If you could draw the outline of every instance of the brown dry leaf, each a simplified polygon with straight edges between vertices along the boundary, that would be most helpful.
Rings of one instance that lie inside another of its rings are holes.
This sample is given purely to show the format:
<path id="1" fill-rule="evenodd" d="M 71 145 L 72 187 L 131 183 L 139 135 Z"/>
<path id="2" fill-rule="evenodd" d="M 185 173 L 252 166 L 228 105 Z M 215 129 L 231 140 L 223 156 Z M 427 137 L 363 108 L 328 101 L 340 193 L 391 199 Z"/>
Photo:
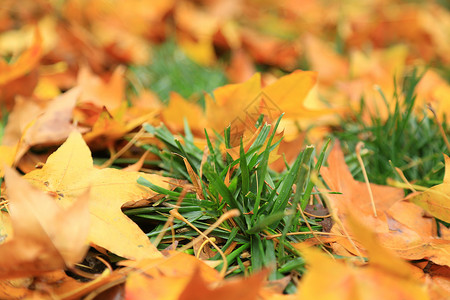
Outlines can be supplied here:
<path id="1" fill-rule="evenodd" d="M 69 135 L 74 128 L 72 121 L 72 113 L 80 93 L 80 88 L 73 88 L 50 101 L 45 107 L 41 107 L 30 99 L 18 98 L 15 106 L 10 116 L 10 120 L 5 129 L 5 134 L 2 142 L 6 145 L 18 145 L 18 149 L 15 158 L 16 164 L 24 154 L 28 151 L 30 147 L 41 144 L 54 144 L 64 141 Z"/>
<path id="2" fill-rule="evenodd" d="M 208 260 L 215 256 L 218 253 L 214 251 L 213 250 L 211 245 L 206 238 L 203 237 L 197 241 L 193 246 L 194 253 L 196 258 L 203 260 Z"/>
<path id="3" fill-rule="evenodd" d="M 186 277 L 184 276 L 190 277 L 196 269 L 199 269 L 202 274 L 204 279 L 210 282 L 216 281 L 221 279 L 219 272 L 195 257 L 186 253 L 169 250 L 167 252 L 167 256 L 163 257 L 144 259 L 136 262 L 132 261 L 123 261 L 119 263 L 122 266 L 129 267 L 144 273 L 149 277 L 155 278 L 163 276 L 166 277 Z"/>
<path id="4" fill-rule="evenodd" d="M 429 291 L 430 297 L 432 299 L 445 299 L 450 293 L 450 267 L 446 266 L 435 265 L 435 264 L 428 262 L 424 262 L 420 263 L 416 263 L 416 266 L 423 270 L 426 275 L 425 282 Z"/>
<path id="5" fill-rule="evenodd" d="M 147 150 L 136 163 L 130 165 L 122 169 L 123 171 L 136 172 L 140 171 L 140 170 L 143 166 L 145 162 L 146 157 L 147 157 L 150 152 L 151 151 Z"/>
<path id="6" fill-rule="evenodd" d="M 349 228 L 358 243 L 363 246 L 368 254 L 369 262 L 366 268 L 357 268 L 349 264 L 344 265 L 331 259 L 318 251 L 310 248 L 299 248 L 312 268 L 307 272 L 299 287 L 299 295 L 305 299 L 309 299 L 313 294 L 320 299 L 429 299 L 421 279 L 423 275 L 419 270 L 398 257 L 391 251 L 382 246 L 377 239 L 376 233 L 359 223 L 351 213 L 347 218 Z M 326 272 L 327 276 L 323 277 Z"/>
<path id="7" fill-rule="evenodd" d="M 444 154 L 445 160 L 445 174 L 444 178 L 443 183 L 435 186 L 413 197 L 407 198 L 412 202 L 418 205 L 435 217 L 442 220 L 446 222 L 450 222 L 450 198 L 448 195 L 450 188 L 450 158 Z"/>
<path id="8" fill-rule="evenodd" d="M 383 233 L 379 234 L 380 241 L 384 247 L 395 251 L 397 255 L 405 259 L 412 260 L 426 259 L 440 265 L 450 265 L 450 240 L 444 235 L 438 239 L 433 219 L 424 216 L 424 210 L 412 203 L 408 202 L 406 197 L 406 199 L 395 203 L 387 212 L 388 216 L 389 233 Z"/>
<path id="9" fill-rule="evenodd" d="M 126 295 L 127 299 L 146 299 L 150 298 L 159 299 L 176 299 L 188 282 L 196 270 L 200 272 L 207 282 L 215 282 L 221 279 L 219 272 L 192 256 L 181 252 L 169 251 L 169 257 L 163 257 L 155 259 L 147 259 L 136 262 L 128 261 L 119 262 L 120 264 L 136 270 L 128 277 L 126 285 Z M 166 288 L 170 285 L 170 289 Z"/>
<path id="10" fill-rule="evenodd" d="M 400 201 L 403 197 L 403 191 L 395 188 L 370 184 L 373 194 L 378 217 L 374 217 L 367 188 L 364 183 L 355 181 L 352 177 L 343 159 L 343 154 L 338 145 L 335 145 L 328 158 L 329 166 L 321 169 L 322 176 L 332 191 L 338 191 L 343 195 L 329 194 L 330 204 L 335 211 L 345 227 L 349 229 L 348 217 L 351 213 L 359 222 L 369 227 L 377 233 L 381 244 L 385 247 L 393 251 L 402 258 L 411 260 L 428 259 L 438 264 L 448 265 L 450 258 L 448 252 L 450 241 L 436 238 L 432 228 L 431 219 L 423 217 L 423 210 L 404 201 Z M 346 237 L 335 238 L 335 243 L 331 245 L 336 253 L 347 256 L 358 255 L 358 250 L 364 253 L 357 242 L 357 250 Z M 345 237 L 345 231 L 336 223 L 331 232 Z"/>
<path id="11" fill-rule="evenodd" d="M 27 181 L 23 179 L 13 169 L 6 169 L 5 178 L 9 203 L 9 209 L 13 230 L 13 238 L 0 246 L 0 278 L 10 278 L 37 275 L 50 271 L 72 266 L 82 260 L 88 247 L 87 240 L 90 224 L 88 207 L 90 199 L 86 193 L 82 194 L 66 209 L 61 208 L 52 197 L 30 185 Z"/>
<path id="12" fill-rule="evenodd" d="M 91 203 L 90 201 L 91 226 L 89 234 L 89 241 L 118 255 L 132 259 L 139 259 L 149 257 L 157 257 L 161 255 L 138 226 L 121 212 L 121 207 L 127 203 L 133 203 L 143 199 L 147 199 L 157 195 L 153 191 L 137 184 L 137 179 L 141 176 L 157 185 L 169 189 L 168 184 L 164 181 L 164 177 L 136 172 L 130 172 L 113 169 L 98 169 L 94 168 L 90 150 L 78 132 L 73 132 L 62 146 L 50 156 L 44 166 L 25 175 L 25 178 L 40 189 L 48 192 L 56 198 L 62 207 L 69 206 L 77 196 L 90 187 Z"/>
<path id="13" fill-rule="evenodd" d="M 397 255 L 405 259 L 413 260 L 426 259 L 440 265 L 450 266 L 450 240 L 441 239 L 430 236 L 424 236 L 420 235 L 415 231 L 409 228 L 405 225 L 392 219 L 389 222 L 390 233 L 382 233 L 378 236 L 380 241 L 385 248 L 395 251 Z M 417 222 L 421 222 L 419 218 Z"/>
<path id="14" fill-rule="evenodd" d="M 29 277 L 0 281 L 0 299 L 46 299 L 50 298 L 65 299 L 77 299 L 77 297 L 66 296 L 74 291 L 86 285 L 68 276 L 63 270 L 58 270 L 56 271 L 48 272 L 42 275 L 35 277 Z"/>
<path id="15" fill-rule="evenodd" d="M 378 217 L 373 216 L 370 199 L 366 185 L 353 179 L 343 159 L 343 154 L 338 145 L 335 145 L 328 158 L 329 166 L 321 169 L 322 176 L 332 191 L 340 191 L 342 195 L 329 194 L 330 203 L 347 229 L 349 228 L 348 217 L 351 214 L 361 223 L 371 228 L 376 232 L 383 247 L 394 251 L 398 256 L 409 260 L 428 259 L 438 264 L 445 265 L 450 264 L 450 257 L 449 253 L 450 241 L 437 238 L 432 226 L 432 220 L 423 216 L 423 210 L 405 201 L 401 201 L 403 197 L 403 191 L 400 189 L 372 184 L 371 185 Z M 345 237 L 335 238 L 335 244 L 331 244 L 336 253 L 347 256 L 358 255 L 357 249 Z M 340 235 L 345 235 L 344 230 L 335 224 L 331 232 Z M 358 251 L 363 251 L 357 242 Z"/>

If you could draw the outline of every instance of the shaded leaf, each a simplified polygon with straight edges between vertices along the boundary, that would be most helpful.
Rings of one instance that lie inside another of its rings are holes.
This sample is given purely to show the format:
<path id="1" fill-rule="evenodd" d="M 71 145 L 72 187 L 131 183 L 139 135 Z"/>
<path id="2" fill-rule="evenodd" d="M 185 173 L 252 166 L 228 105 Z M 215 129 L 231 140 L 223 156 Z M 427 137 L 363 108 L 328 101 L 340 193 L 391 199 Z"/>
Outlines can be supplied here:
<path id="1" fill-rule="evenodd" d="M 52 197 L 32 186 L 11 169 L 6 169 L 5 177 L 9 201 L 9 208 L 14 237 L 0 246 L 0 278 L 10 278 L 37 275 L 50 271 L 72 266 L 83 258 L 88 246 L 86 242 L 90 224 L 88 208 L 90 199 L 86 193 L 82 194 L 66 209 L 61 208 Z"/>

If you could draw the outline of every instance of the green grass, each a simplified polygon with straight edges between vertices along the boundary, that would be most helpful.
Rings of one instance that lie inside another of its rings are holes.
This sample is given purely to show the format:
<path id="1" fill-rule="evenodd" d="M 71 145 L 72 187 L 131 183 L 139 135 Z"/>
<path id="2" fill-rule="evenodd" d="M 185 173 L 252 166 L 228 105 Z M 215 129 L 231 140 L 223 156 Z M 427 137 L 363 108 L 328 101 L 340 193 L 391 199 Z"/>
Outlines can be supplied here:
<path id="1" fill-rule="evenodd" d="M 407 179 L 419 185 L 431 186 L 442 182 L 444 167 L 442 153 L 449 153 L 444 141 L 439 131 L 438 125 L 434 119 L 429 117 L 424 107 L 424 112 L 421 117 L 412 111 L 415 104 L 415 89 L 422 76 L 414 71 L 405 77 L 401 90 L 402 95 L 392 95 L 396 104 L 386 120 L 381 119 L 378 115 L 372 116 L 372 125 L 364 124 L 360 114 L 357 114 L 355 120 L 342 120 L 341 129 L 334 132 L 332 136 L 341 140 L 344 149 L 347 154 L 346 159 L 353 173 L 359 180 L 363 180 L 359 165 L 354 154 L 356 145 L 360 140 L 361 135 L 365 137 L 363 141 L 367 150 L 363 157 L 369 180 L 374 183 L 385 184 L 388 178 L 393 178 L 400 180 L 393 167 L 398 167 L 403 171 Z M 444 121 L 442 125 L 445 131 L 449 133 L 448 125 Z"/>
<path id="2" fill-rule="evenodd" d="M 305 221 L 315 230 L 320 231 L 322 228 L 318 220 L 311 218 L 304 220 L 300 214 L 298 206 L 305 207 L 312 192 L 313 185 L 309 180 L 309 175 L 312 169 L 318 170 L 323 162 L 325 149 L 318 154 L 318 161 L 314 163 L 316 152 L 313 146 L 306 147 L 286 172 L 279 174 L 268 169 L 269 156 L 279 142 L 273 141 L 275 131 L 279 121 L 275 124 L 263 124 L 257 138 L 246 152 L 241 144 L 239 158 L 235 160 L 229 155 L 223 155 L 219 149 L 220 144 L 228 144 L 229 127 L 221 138 L 214 141 L 208 139 L 209 153 L 205 163 L 201 165 L 203 152 L 195 146 L 187 124 L 185 130 L 186 134 L 181 142 L 164 127 L 145 126 L 146 130 L 164 143 L 165 147 L 160 149 L 153 145 L 147 145 L 143 147 L 161 158 L 160 168 L 168 175 L 174 176 L 192 183 L 182 157 L 186 158 L 196 174 L 200 177 L 200 167 L 203 166 L 201 182 L 205 199 L 201 200 L 193 191 L 185 195 L 178 212 L 203 232 L 222 215 L 225 210 L 237 209 L 241 214 L 233 219 L 233 223 L 225 222 L 218 228 L 213 230 L 210 235 L 220 239 L 219 245 L 224 252 L 233 242 L 237 243 L 227 257 L 229 273 L 233 275 L 246 272 L 246 267 L 251 272 L 266 267 L 273 268 L 272 279 L 278 279 L 288 275 L 292 270 L 302 273 L 304 269 L 303 260 L 291 243 L 299 242 L 312 235 L 286 235 L 290 232 L 309 231 Z M 166 196 L 156 206 L 126 210 L 126 214 L 141 223 L 145 220 L 154 225 L 146 234 L 153 240 L 161 231 L 181 193 L 181 187 L 170 191 L 156 186 L 141 178 L 138 182 Z M 179 220 L 174 220 L 174 228 L 176 233 L 174 238 L 169 228 L 158 246 L 162 250 L 175 238 L 183 245 L 199 235 L 191 227 Z M 264 238 L 273 234 L 282 234 L 276 240 Z M 228 185 L 224 183 L 228 172 L 230 176 Z M 250 253 L 250 257 L 242 256 L 243 252 Z M 221 259 L 218 254 L 212 259 Z M 291 282 L 290 289 L 296 286 Z"/>
<path id="3" fill-rule="evenodd" d="M 320 219 L 302 217 L 299 208 L 305 209 L 311 195 L 317 193 L 310 178 L 312 172 L 318 172 L 326 157 L 328 143 L 319 151 L 312 146 L 306 146 L 294 162 L 283 173 L 276 173 L 268 167 L 269 156 L 276 146 L 273 133 L 278 125 L 279 120 L 274 124 L 259 124 L 261 132 L 246 152 L 241 142 L 239 158 L 235 159 L 219 150 L 224 147 L 230 148 L 230 129 L 226 128 L 223 135 L 207 136 L 208 152 L 205 161 L 203 150 L 195 146 L 189 124 L 185 124 L 184 136 L 175 136 L 163 125 L 157 127 L 145 125 L 147 132 L 155 136 L 165 146 L 145 145 L 141 147 L 151 151 L 160 160 L 150 162 L 161 174 L 181 180 L 181 186 L 170 190 L 165 190 L 141 178 L 138 182 L 163 195 L 162 199 L 152 206 L 127 210 L 124 212 L 139 224 L 158 248 L 163 250 L 175 240 L 180 248 L 200 235 L 185 222 L 174 218 L 172 228 L 163 228 L 182 193 L 182 186 L 193 185 L 192 178 L 185 164 L 185 159 L 201 182 L 202 200 L 193 189 L 185 194 L 177 211 L 199 230 L 205 231 L 228 210 L 237 209 L 241 215 L 223 223 L 207 236 L 217 238 L 217 245 L 224 251 L 231 249 L 227 255 L 227 276 L 256 271 L 265 267 L 271 267 L 270 280 L 279 279 L 290 274 L 301 274 L 305 272 L 304 260 L 292 245 L 313 235 L 291 235 L 287 233 L 310 231 L 309 227 L 316 231 L 321 231 Z M 388 178 L 400 179 L 394 172 L 394 167 L 399 167 L 410 181 L 420 185 L 429 186 L 442 182 L 444 168 L 442 153 L 448 151 L 435 120 L 424 113 L 421 117 L 413 112 L 415 101 L 415 89 L 422 76 L 415 71 L 404 77 L 399 94 L 387 95 L 397 101 L 386 120 L 374 114 L 370 125 L 363 122 L 361 112 L 356 113 L 353 118 L 342 120 L 340 127 L 333 131 L 330 137 L 341 141 L 351 173 L 359 180 L 364 181 L 354 152 L 356 145 L 364 136 L 365 150 L 362 156 L 371 182 L 385 184 Z M 155 52 L 155 62 L 151 67 L 132 70 L 143 85 L 156 90 L 163 101 L 167 99 L 168 91 L 176 90 L 186 97 L 197 97 L 201 91 L 210 91 L 226 82 L 220 71 L 199 67 L 184 57 L 179 65 L 175 64 L 178 51 L 170 41 Z M 191 69 L 190 84 L 185 82 L 177 69 Z M 296 285 L 293 280 L 284 290 L 288 293 L 295 293 Z M 221 260 L 218 252 L 211 260 Z M 280 236 L 272 239 L 266 237 L 275 234 Z M 448 133 L 448 125 L 443 123 L 444 130 Z M 364 110 L 364 99 L 361 105 Z"/>
<path id="4" fill-rule="evenodd" d="M 212 92 L 214 89 L 227 83 L 226 75 L 220 67 L 203 67 L 194 62 L 190 59 L 178 48 L 172 39 L 154 48 L 152 63 L 146 66 L 130 66 L 128 77 L 131 82 L 132 89 L 136 92 L 143 88 L 148 88 L 155 92 L 164 103 L 167 103 L 171 91 L 177 92 L 184 97 L 194 101 L 203 99 L 203 92 Z"/>

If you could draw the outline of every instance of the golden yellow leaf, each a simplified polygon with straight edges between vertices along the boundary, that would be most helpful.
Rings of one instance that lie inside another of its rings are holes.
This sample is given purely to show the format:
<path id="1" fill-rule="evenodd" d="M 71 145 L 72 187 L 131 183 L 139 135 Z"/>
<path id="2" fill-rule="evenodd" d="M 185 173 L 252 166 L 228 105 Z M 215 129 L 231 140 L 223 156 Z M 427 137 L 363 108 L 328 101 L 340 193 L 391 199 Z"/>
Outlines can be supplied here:
<path id="1" fill-rule="evenodd" d="M 267 99 L 264 99 L 267 103 L 263 109 L 266 107 L 272 109 L 273 118 L 277 118 L 280 113 L 284 112 L 286 118 L 296 118 L 300 117 L 309 118 L 316 118 L 325 114 L 333 112 L 331 109 L 317 110 L 310 109 L 305 106 L 304 102 L 317 80 L 317 72 L 296 70 L 290 74 L 282 77 L 270 85 L 264 87 L 263 92 Z M 278 112 L 273 110 L 268 103 L 278 106 Z"/>
<path id="2" fill-rule="evenodd" d="M 444 154 L 445 160 L 445 174 L 444 178 L 443 183 L 435 186 L 427 190 L 422 193 L 407 199 L 412 202 L 418 205 L 435 217 L 442 220 L 446 222 L 450 222 L 450 197 L 448 194 L 450 190 L 450 158 Z"/>
<path id="3" fill-rule="evenodd" d="M 206 107 L 206 115 L 208 127 L 213 129 L 220 133 L 228 126 L 231 125 L 232 132 L 244 132 L 246 128 L 254 126 L 251 122 L 256 121 L 259 116 L 258 107 L 258 97 L 261 91 L 261 77 L 259 73 L 257 73 L 244 83 L 227 85 L 217 88 L 213 93 L 213 97 L 207 94 L 205 95 Z M 248 124 L 248 119 L 250 119 L 250 124 Z"/>
<path id="4" fill-rule="evenodd" d="M 91 226 L 89 234 L 89 241 L 118 255 L 132 259 L 137 259 L 162 256 L 161 255 L 138 226 L 121 212 L 121 207 L 127 203 L 132 203 L 145 199 L 149 199 L 157 194 L 151 190 L 136 183 L 137 179 L 141 176 L 153 183 L 164 188 L 169 188 L 163 177 L 155 175 L 111 169 L 94 169 L 90 151 L 79 132 L 73 132 L 62 146 L 50 156 L 44 166 L 25 175 L 26 179 L 39 188 L 52 194 L 61 206 L 69 206 L 78 195 L 90 187 L 91 203 L 90 201 Z"/>
<path id="5" fill-rule="evenodd" d="M 17 146 L 0 145 L 0 178 L 3 177 L 4 173 L 4 166 L 12 166 L 15 157 Z"/>

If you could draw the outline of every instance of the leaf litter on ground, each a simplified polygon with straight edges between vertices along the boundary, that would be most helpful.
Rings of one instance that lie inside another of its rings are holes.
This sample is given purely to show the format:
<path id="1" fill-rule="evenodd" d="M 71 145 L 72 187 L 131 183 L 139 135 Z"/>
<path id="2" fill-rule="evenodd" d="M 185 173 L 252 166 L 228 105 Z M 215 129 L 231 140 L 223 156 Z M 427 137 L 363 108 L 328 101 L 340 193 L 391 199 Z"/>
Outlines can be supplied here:
<path id="1" fill-rule="evenodd" d="M 448 133 L 448 55 L 450 14 L 444 7 L 431 1 L 424 3 L 373 1 L 362 6 L 347 1 L 339 5 L 316 0 L 304 6 L 286 2 L 268 2 L 263 9 L 252 4 L 221 1 L 158 1 L 151 4 L 138 0 L 112 4 L 98 0 L 87 6 L 81 1 L 64 2 L 24 0 L 18 4 L 10 0 L 0 14 L 0 101 L 2 105 L 0 175 L 6 171 L 6 187 L 2 187 L 1 249 L 9 253 L 0 266 L 8 268 L 21 266 L 4 277 L 25 276 L 0 282 L 1 298 L 36 297 L 70 299 L 93 298 L 108 289 L 113 294 L 124 288 L 126 297 L 144 298 L 157 291 L 160 298 L 240 297 L 268 299 L 321 298 L 384 298 L 441 299 L 449 293 L 448 227 L 445 196 L 446 176 L 440 185 L 444 168 L 441 152 L 447 152 L 438 124 Z M 75 227 L 69 213 L 85 189 L 89 195 L 89 221 Z M 19 209 L 28 216 L 13 218 L 17 207 L 13 189 L 34 197 L 18 197 L 30 204 L 39 198 L 46 205 L 33 210 Z M 18 168 L 43 194 L 25 184 L 16 189 L 9 170 L 4 164 Z M 364 179 L 378 184 L 357 181 L 364 171 L 354 150 L 361 139 L 367 145 L 361 156 L 367 172 Z M 340 154 L 336 145 L 328 156 L 326 136 L 330 134 L 339 138 L 344 152 Z M 397 166 L 411 183 L 394 182 L 397 187 L 384 186 L 394 175 Z M 432 188 L 405 198 L 402 188 L 420 185 Z M 340 263 L 305 247 L 316 244 Z M 66 268 L 84 277 L 84 283 L 61 271 Z M 87 274 L 93 256 L 102 267 Z M 423 109 L 428 102 L 436 113 L 435 119 Z M 324 285 L 324 271 L 335 270 Z M 82 263 L 87 242 L 92 246 Z M 133 172 L 120 169 L 132 163 Z M 41 225 L 28 226 L 18 218 Z M 248 278 L 228 278 L 240 274 Z M 373 285 L 383 281 L 383 288 Z"/>

